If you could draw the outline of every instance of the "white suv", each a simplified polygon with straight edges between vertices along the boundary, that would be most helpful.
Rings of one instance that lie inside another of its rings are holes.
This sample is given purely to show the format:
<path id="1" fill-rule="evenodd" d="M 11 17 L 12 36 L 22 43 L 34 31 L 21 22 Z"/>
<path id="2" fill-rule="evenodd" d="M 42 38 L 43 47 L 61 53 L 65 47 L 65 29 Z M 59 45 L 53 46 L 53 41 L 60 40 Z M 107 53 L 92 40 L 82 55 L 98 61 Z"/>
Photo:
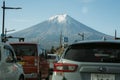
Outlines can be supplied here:
<path id="1" fill-rule="evenodd" d="M 25 80 L 24 75 L 23 69 L 21 65 L 17 63 L 17 61 L 13 48 L 8 44 L 4 43 L 0 43 L 0 80 Z"/>
<path id="2" fill-rule="evenodd" d="M 107 41 L 81 41 L 81 42 L 70 45 L 68 47 L 64 53 L 63 54 L 61 58 L 58 62 L 54 64 L 54 70 L 52 78 L 52 80 L 120 80 L 120 41 L 109 41 L 105 40 Z"/>

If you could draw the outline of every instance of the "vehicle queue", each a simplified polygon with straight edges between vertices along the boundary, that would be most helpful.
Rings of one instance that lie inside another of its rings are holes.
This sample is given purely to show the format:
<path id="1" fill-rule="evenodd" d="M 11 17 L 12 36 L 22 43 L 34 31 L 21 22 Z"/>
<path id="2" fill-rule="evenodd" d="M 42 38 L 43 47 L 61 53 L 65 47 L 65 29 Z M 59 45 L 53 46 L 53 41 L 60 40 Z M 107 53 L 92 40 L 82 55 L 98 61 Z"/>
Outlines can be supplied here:
<path id="1" fill-rule="evenodd" d="M 46 51 L 43 47 L 42 48 L 40 44 L 27 42 L 21 42 L 13 43 L 15 42 L 9 43 L 2 43 L 1 41 L 0 46 L 0 80 L 9 80 L 7 79 L 12 80 L 43 80 L 41 79 L 49 80 L 51 73 L 52 75 L 53 68 L 52 66 L 52 71 L 50 66 L 51 64 L 50 57 L 50 55 L 48 60 L 48 54 L 47 56 Z M 57 63 L 56 59 L 57 58 L 58 59 L 57 55 L 54 56 L 57 57 L 51 60 L 53 60 L 54 61 L 54 59 L 55 59 L 55 63 L 56 61 Z M 53 66 L 53 62 L 52 63 Z"/>
<path id="2" fill-rule="evenodd" d="M 4 43 L 0 43 L 0 80 L 25 80 L 43 80 L 41 79 L 49 80 L 50 76 L 52 72 L 50 71 L 53 71 L 52 78 L 50 79 L 55 80 L 119 80 L 120 78 L 119 76 L 120 72 L 120 41 L 114 40 L 100 40 L 95 41 L 80 41 L 80 42 L 69 45 L 63 53 L 61 57 L 61 58 L 54 57 L 57 55 L 46 54 L 45 50 L 43 48 L 39 48 L 37 47 L 39 46 L 33 43 L 9 43 L 11 44 Z M 51 60 L 54 58 L 55 60 Z M 52 62 L 52 66 L 50 65 Z M 39 49 L 41 50 L 39 51 L 38 49 Z"/>

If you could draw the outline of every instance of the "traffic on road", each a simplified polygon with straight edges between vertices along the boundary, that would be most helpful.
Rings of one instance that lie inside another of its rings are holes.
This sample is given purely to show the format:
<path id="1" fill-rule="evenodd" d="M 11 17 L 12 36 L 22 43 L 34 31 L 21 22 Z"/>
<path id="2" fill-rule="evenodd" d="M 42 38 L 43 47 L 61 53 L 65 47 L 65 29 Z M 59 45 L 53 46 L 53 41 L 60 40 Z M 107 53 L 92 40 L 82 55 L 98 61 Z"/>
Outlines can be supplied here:
<path id="1" fill-rule="evenodd" d="M 119 75 L 120 71 L 120 41 L 112 40 L 99 40 L 97 41 L 82 41 L 75 43 L 72 44 L 67 47 L 66 47 L 61 56 L 58 57 L 58 54 L 47 54 L 44 48 L 41 48 L 40 45 L 33 43 L 20 42 L 18 43 L 8 43 L 10 44 L 4 43 L 0 43 L 0 80 L 45 80 L 78 80 L 76 79 L 85 80 L 118 80 L 120 79 Z"/>
<path id="2" fill-rule="evenodd" d="M 115 3 L 112 2 L 113 0 L 75 0 L 38 0 L 39 1 L 32 0 L 26 1 L 28 0 L 14 0 L 13 3 L 15 5 L 19 4 L 25 8 L 23 9 L 20 7 L 6 7 L 6 1 L 11 2 L 13 0 L 0 0 L 3 2 L 2 6 L 3 14 L 3 18 L 2 26 L 2 30 L 0 38 L 1 38 L 0 43 L 0 80 L 120 80 L 120 39 L 117 35 L 117 31 L 115 30 L 115 37 L 109 30 L 113 30 L 113 25 L 117 24 L 118 27 L 119 23 L 119 16 L 120 10 L 116 10 L 120 7 L 119 4 L 119 0 Z M 8 32 L 15 30 L 7 30 L 8 27 L 5 26 L 5 14 L 6 9 L 22 9 L 23 14 L 18 17 L 14 16 L 9 17 L 7 26 L 11 26 L 13 19 L 16 27 L 17 24 L 17 28 L 24 28 L 28 25 L 34 25 L 23 30 L 14 33 L 8 34 Z M 100 31 L 104 30 L 113 35 L 109 35 L 99 31 L 95 30 L 80 22 L 63 12 L 67 12 L 71 15 L 75 17 L 79 20 L 87 21 L 88 24 L 92 22 L 95 26 L 97 22 L 98 24 Z M 57 14 L 57 15 L 50 17 L 49 19 L 44 21 L 36 24 L 32 24 L 38 22 L 39 20 L 43 20 L 46 16 L 50 16 L 52 14 Z M 28 4 L 22 4 L 26 2 Z M 111 4 L 114 5 L 111 8 Z M 32 13 L 28 12 L 32 10 Z M 110 28 L 107 30 L 107 26 Z M 58 15 L 59 11 L 61 14 Z M 116 27 L 117 30 L 120 28 Z M 104 27 L 102 29 L 101 25 Z M 47 6 L 49 6 L 48 8 L 47 10 Z M 73 4 L 78 3 L 75 5 Z M 90 5 L 93 4 L 95 5 Z"/>

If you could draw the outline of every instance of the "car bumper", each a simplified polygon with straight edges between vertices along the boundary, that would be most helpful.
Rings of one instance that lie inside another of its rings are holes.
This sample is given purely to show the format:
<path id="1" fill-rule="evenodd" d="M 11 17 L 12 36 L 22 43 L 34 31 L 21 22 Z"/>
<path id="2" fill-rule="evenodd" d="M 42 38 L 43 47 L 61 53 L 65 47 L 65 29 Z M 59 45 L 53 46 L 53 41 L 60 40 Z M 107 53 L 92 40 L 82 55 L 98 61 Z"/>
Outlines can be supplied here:
<path id="1" fill-rule="evenodd" d="M 36 73 L 33 73 L 29 74 L 25 74 L 25 77 L 28 78 L 37 78 L 38 76 L 38 74 Z"/>

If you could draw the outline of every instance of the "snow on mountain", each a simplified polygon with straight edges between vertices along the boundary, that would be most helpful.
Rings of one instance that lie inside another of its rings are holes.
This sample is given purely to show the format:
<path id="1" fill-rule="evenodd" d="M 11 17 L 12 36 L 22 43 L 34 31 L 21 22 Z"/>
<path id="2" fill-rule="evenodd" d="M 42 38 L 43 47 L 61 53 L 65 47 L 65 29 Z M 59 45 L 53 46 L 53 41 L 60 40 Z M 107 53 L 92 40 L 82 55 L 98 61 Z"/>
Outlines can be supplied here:
<path id="1" fill-rule="evenodd" d="M 49 21 L 58 21 L 59 23 L 62 22 L 66 22 L 66 20 L 67 14 L 63 14 L 65 15 L 57 15 L 49 18 Z"/>
<path id="2" fill-rule="evenodd" d="M 62 32 L 62 37 L 68 37 L 69 41 L 69 43 L 72 43 L 77 40 L 81 40 L 81 36 L 77 34 L 79 34 L 84 33 L 85 39 L 89 40 L 94 39 L 102 39 L 103 35 L 104 36 L 108 38 L 110 38 L 110 36 L 106 35 L 91 28 L 77 21 L 68 15 L 66 14 L 62 14 L 64 15 L 58 15 L 51 17 L 47 20 L 38 24 L 35 25 L 26 29 L 16 32 L 10 35 L 17 37 L 25 37 L 25 40 L 28 41 L 36 41 L 40 43 L 46 47 L 50 47 L 49 48 L 52 46 L 58 46 L 60 41 L 60 36 Z"/>

